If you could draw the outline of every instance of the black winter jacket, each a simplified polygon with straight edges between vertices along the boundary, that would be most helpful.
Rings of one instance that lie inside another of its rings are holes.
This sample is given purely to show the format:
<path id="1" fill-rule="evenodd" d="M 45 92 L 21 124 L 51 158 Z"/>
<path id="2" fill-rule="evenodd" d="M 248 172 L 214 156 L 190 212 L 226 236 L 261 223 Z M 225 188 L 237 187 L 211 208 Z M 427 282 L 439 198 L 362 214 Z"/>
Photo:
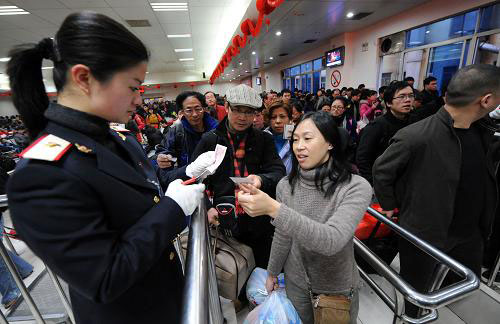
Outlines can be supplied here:
<path id="1" fill-rule="evenodd" d="M 384 210 L 400 209 L 400 224 L 414 234 L 441 249 L 445 248 L 448 236 L 448 231 L 454 215 L 455 197 L 460 178 L 461 156 L 461 148 L 459 139 L 453 128 L 453 121 L 450 114 L 442 107 L 435 115 L 400 130 L 393 138 L 390 145 L 384 153 L 377 159 L 373 168 L 375 194 Z M 474 123 L 470 126 L 479 128 L 487 156 L 488 181 L 484 184 L 486 194 L 484 206 L 478 206 L 483 212 L 480 221 L 480 229 L 485 240 L 490 234 L 497 203 L 497 192 L 495 172 L 498 166 L 500 141 L 494 134 L 496 127 L 488 117 Z"/>
<path id="2" fill-rule="evenodd" d="M 362 130 L 356 156 L 356 163 L 360 173 L 364 178 L 372 184 L 372 168 L 375 161 L 387 148 L 390 140 L 396 133 L 398 131 L 409 124 L 408 120 L 402 120 L 398 119 L 388 110 L 384 115 L 376 118 L 371 122 Z"/>

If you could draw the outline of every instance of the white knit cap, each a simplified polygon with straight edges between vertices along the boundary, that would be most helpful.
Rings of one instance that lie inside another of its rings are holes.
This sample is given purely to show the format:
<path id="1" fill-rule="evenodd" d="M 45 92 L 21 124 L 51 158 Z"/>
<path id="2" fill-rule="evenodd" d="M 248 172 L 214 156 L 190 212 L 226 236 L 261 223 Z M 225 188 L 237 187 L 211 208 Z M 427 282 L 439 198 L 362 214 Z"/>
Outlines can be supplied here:
<path id="1" fill-rule="evenodd" d="M 239 86 L 228 89 L 226 93 L 226 98 L 231 106 L 244 106 L 255 109 L 260 109 L 262 105 L 262 100 L 258 92 L 254 89 L 244 84 L 237 85 Z"/>

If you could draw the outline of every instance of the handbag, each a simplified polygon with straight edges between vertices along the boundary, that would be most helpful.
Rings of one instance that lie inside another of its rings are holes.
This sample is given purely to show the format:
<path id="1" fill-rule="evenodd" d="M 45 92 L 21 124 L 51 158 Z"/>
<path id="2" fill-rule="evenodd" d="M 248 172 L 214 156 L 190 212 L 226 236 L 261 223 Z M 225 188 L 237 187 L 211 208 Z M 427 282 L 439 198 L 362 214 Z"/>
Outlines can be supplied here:
<path id="1" fill-rule="evenodd" d="M 235 197 L 233 196 L 222 196 L 214 198 L 213 205 L 218 213 L 219 227 L 225 236 L 230 237 L 238 237 L 240 233 L 239 229 L 237 213 L 236 214 Z"/>
<path id="2" fill-rule="evenodd" d="M 351 320 L 350 312 L 353 293 L 353 287 L 348 296 L 341 294 L 315 294 L 313 293 L 309 274 L 301 252 L 299 247 L 299 253 L 300 253 L 306 277 L 306 281 L 308 288 L 313 308 L 314 318 L 314 324 L 329 324 L 333 323 L 338 324 L 349 324 Z"/>

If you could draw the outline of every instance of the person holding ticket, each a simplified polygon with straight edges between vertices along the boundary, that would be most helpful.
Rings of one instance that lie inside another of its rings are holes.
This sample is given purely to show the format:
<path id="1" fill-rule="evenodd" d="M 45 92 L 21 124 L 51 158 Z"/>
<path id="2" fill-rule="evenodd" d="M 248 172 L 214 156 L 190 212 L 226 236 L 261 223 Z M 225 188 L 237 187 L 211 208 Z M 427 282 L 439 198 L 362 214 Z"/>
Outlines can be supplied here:
<path id="1" fill-rule="evenodd" d="M 277 152 L 271 135 L 252 127 L 255 114 L 262 105 L 262 100 L 257 91 L 245 85 L 239 85 L 228 90 L 226 96 L 229 108 L 227 117 L 221 121 L 216 129 L 205 133 L 195 150 L 192 158 L 195 159 L 204 152 L 215 150 L 217 144 L 228 147 L 221 164 L 213 175 L 209 176 L 205 182 L 213 197 L 213 204 L 207 199 L 208 218 L 210 222 L 219 226 L 226 235 L 230 235 L 252 248 L 257 266 L 265 268 L 268 262 L 274 228 L 270 223 L 270 217 L 252 218 L 245 214 L 236 198 L 239 189 L 235 182 L 239 183 L 244 182 L 248 183 L 274 197 L 277 182 L 285 175 L 285 168 Z M 217 211 L 223 208 L 232 212 L 222 215 Z M 235 183 L 229 178 L 234 178 Z"/>

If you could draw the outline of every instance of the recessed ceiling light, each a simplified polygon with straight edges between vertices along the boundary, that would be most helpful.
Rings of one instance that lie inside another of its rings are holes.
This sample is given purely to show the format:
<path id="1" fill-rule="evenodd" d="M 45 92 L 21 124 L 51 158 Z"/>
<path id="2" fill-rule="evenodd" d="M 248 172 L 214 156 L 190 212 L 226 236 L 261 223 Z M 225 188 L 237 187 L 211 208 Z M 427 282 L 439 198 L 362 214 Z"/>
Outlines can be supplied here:
<path id="1" fill-rule="evenodd" d="M 237 76 L 240 77 L 242 75 L 240 74 Z"/>
<path id="2" fill-rule="evenodd" d="M 270 60 L 273 60 L 273 57 L 271 55 Z"/>
<path id="3" fill-rule="evenodd" d="M 426 34 L 430 33 L 429 29 L 428 31 L 427 29 Z"/>
<path id="4" fill-rule="evenodd" d="M 234 72 L 234 69 L 230 70 L 233 72 Z"/>
<path id="5" fill-rule="evenodd" d="M 279 36 L 283 33 L 281 31 L 277 31 L 276 34 L 276 36 Z"/>
<path id="6" fill-rule="evenodd" d="M 149 74 L 149 71 L 144 72 L 147 74 Z"/>
<path id="7" fill-rule="evenodd" d="M 245 71 L 245 73 L 249 73 L 249 71 Z"/>
<path id="8" fill-rule="evenodd" d="M 167 35 L 168 38 L 186 38 L 191 37 L 191 34 L 170 34 L 172 35 Z"/>
<path id="9" fill-rule="evenodd" d="M 195 59 L 193 58 L 183 58 L 179 59 L 179 61 L 192 61 Z"/>
<path id="10" fill-rule="evenodd" d="M 255 55 L 257 53 L 254 51 L 253 50 L 252 55 Z"/>
<path id="11" fill-rule="evenodd" d="M 192 48 L 186 48 L 184 49 L 174 49 L 175 52 L 192 52 Z"/>
<path id="12" fill-rule="evenodd" d="M 0 6 L 0 15 L 17 15 L 30 14 L 30 13 L 16 6 Z"/>
<path id="13" fill-rule="evenodd" d="M 10 59 L 10 57 L 6 57 L 4 58 L 0 58 L 0 62 L 8 62 Z"/>
<path id="14" fill-rule="evenodd" d="M 354 15 L 354 13 L 352 12 L 348 12 L 346 15 L 347 18 L 352 18 Z"/>
<path id="15" fill-rule="evenodd" d="M 240 62 L 239 61 L 239 65 L 242 65 L 244 63 Z"/>

